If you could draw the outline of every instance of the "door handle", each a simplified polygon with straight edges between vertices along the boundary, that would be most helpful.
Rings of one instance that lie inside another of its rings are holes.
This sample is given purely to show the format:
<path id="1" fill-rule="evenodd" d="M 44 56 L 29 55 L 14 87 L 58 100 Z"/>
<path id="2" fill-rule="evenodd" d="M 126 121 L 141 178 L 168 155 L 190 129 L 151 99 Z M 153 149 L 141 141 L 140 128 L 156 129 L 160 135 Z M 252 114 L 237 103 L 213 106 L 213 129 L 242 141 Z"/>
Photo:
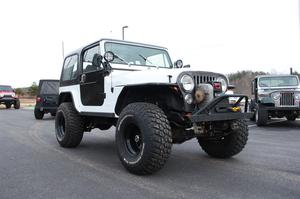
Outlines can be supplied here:
<path id="1" fill-rule="evenodd" d="M 80 79 L 80 83 L 85 83 L 86 79 L 86 74 L 82 74 Z"/>

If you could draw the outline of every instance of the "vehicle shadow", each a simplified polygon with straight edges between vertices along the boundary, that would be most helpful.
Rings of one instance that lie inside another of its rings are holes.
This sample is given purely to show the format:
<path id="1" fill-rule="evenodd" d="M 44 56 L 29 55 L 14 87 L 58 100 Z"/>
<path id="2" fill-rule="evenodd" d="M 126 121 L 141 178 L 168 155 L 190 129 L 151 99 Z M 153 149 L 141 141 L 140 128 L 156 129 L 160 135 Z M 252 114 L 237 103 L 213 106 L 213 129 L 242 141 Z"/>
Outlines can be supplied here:
<path id="1" fill-rule="evenodd" d="M 151 176 L 155 179 L 155 176 L 160 176 L 162 175 L 176 178 L 181 177 L 186 177 L 186 175 L 200 176 L 203 177 L 202 174 L 207 172 L 211 173 L 215 170 L 219 170 L 224 168 L 224 164 L 228 166 L 228 170 L 231 170 L 231 166 L 235 165 L 236 167 L 240 162 L 241 166 L 247 164 L 240 161 L 238 157 L 235 157 L 227 159 L 216 159 L 209 156 L 201 150 L 201 148 L 195 140 L 193 140 L 181 145 L 175 144 L 173 146 L 172 152 L 166 164 L 163 169 Z M 126 175 L 129 174 L 122 165 L 117 154 L 116 146 L 114 137 L 114 133 L 109 132 L 107 135 L 96 135 L 98 134 L 91 135 L 85 134 L 81 144 L 74 150 L 59 148 L 71 156 L 75 156 L 85 162 L 98 168 L 104 168 L 114 172 L 120 172 Z M 197 169 L 198 173 L 194 173 Z"/>
<path id="2" fill-rule="evenodd" d="M 267 126 L 265 126 L 266 128 L 270 127 L 283 128 L 300 128 L 300 120 L 292 121 L 283 120 L 281 121 L 275 122 L 273 121 L 269 122 Z"/>

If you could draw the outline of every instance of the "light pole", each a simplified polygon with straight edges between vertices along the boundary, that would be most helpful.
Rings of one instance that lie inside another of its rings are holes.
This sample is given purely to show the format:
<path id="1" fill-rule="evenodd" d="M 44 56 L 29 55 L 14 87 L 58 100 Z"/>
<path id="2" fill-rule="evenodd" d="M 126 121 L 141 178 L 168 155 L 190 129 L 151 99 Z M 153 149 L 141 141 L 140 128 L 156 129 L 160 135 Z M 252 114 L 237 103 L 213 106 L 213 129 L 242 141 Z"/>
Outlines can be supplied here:
<path id="1" fill-rule="evenodd" d="M 122 29 L 122 40 L 124 40 L 124 29 L 129 27 L 127 26 L 123 26 Z"/>

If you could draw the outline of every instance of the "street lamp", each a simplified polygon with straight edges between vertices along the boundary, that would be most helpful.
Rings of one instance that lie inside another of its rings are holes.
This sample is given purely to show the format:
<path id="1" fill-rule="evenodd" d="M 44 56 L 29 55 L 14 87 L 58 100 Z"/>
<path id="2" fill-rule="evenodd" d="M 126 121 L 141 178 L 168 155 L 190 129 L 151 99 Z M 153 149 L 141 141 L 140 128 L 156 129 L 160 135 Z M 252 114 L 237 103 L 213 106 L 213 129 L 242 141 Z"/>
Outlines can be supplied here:
<path id="1" fill-rule="evenodd" d="M 129 27 L 127 26 L 123 26 L 122 29 L 122 40 L 124 40 L 124 29 Z"/>

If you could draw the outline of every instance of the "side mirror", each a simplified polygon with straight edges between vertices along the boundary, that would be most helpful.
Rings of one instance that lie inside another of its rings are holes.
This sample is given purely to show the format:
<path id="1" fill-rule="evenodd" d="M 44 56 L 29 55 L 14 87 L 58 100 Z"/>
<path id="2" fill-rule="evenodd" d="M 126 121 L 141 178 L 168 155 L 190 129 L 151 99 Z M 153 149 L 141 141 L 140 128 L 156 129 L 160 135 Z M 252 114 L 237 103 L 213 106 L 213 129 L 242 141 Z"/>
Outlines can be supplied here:
<path id="1" fill-rule="evenodd" d="M 175 68 L 182 68 L 183 66 L 183 61 L 179 59 L 180 60 L 177 60 L 174 64 Z"/>
<path id="2" fill-rule="evenodd" d="M 113 61 L 115 56 L 113 52 L 110 51 L 106 51 L 108 52 L 105 52 L 104 57 L 105 61 L 108 62 L 112 62 Z"/>
<path id="3" fill-rule="evenodd" d="M 99 54 L 94 54 L 92 62 L 92 65 L 96 67 L 96 68 L 100 68 L 101 66 L 102 61 L 103 57 Z"/>

